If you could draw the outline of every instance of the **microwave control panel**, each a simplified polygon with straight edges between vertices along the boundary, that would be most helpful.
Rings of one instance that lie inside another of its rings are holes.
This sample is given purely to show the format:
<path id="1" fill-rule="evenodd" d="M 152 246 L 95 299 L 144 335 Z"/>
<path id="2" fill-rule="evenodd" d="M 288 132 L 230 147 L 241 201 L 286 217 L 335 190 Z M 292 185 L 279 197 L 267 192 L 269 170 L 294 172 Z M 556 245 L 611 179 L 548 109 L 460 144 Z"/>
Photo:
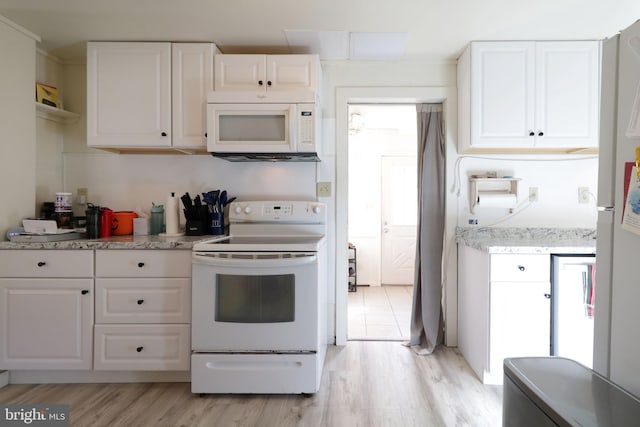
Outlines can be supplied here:
<path id="1" fill-rule="evenodd" d="M 315 150 L 314 144 L 315 136 L 315 123 L 316 119 L 315 114 L 315 107 L 311 105 L 308 106 L 304 105 L 298 105 L 298 135 L 299 139 L 298 141 L 299 147 L 304 147 L 311 151 Z"/>

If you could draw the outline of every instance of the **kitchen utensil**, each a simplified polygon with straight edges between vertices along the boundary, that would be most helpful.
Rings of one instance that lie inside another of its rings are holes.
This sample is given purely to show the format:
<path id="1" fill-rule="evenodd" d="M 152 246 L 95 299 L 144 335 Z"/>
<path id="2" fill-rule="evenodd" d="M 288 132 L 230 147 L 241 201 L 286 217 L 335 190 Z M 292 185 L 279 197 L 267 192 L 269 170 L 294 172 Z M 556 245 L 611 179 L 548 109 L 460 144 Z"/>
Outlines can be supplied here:
<path id="1" fill-rule="evenodd" d="M 112 226 L 111 231 L 113 235 L 131 235 L 133 232 L 133 219 L 137 217 L 137 213 L 130 211 L 119 211 L 113 213 Z"/>

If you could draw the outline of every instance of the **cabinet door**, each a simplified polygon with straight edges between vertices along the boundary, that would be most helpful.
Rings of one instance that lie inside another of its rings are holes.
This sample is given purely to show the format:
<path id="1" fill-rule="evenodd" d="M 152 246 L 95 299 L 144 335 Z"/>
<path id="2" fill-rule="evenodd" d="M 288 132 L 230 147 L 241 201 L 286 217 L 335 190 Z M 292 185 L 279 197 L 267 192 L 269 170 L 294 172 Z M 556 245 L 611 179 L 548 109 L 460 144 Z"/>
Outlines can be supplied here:
<path id="1" fill-rule="evenodd" d="M 271 55 L 266 57 L 267 81 L 267 90 L 272 91 L 289 91 L 312 90 L 316 90 L 317 70 L 317 58 L 313 55 Z"/>
<path id="2" fill-rule="evenodd" d="M 534 93 L 535 51 L 533 42 L 474 42 L 472 46 L 471 59 L 471 148 L 525 148 L 533 146 L 534 138 L 529 134 L 533 131 L 534 117 Z"/>
<path id="3" fill-rule="evenodd" d="M 214 45 L 210 43 L 173 43 L 172 48 L 172 72 L 173 134 L 172 142 L 174 147 L 206 149 L 206 115 L 207 93 L 213 91 L 213 67 Z"/>
<path id="4" fill-rule="evenodd" d="M 509 357 L 550 356 L 550 297 L 550 282 L 546 281 L 542 282 L 491 282 L 490 311 L 490 372 L 495 375 L 501 373 L 503 368 L 503 359 Z"/>
<path id="5" fill-rule="evenodd" d="M 93 279 L 0 279 L 0 369 L 91 369 L 92 355 L 93 304 Z"/>
<path id="6" fill-rule="evenodd" d="M 228 55 L 215 55 L 215 91 L 264 91 L 266 87 L 266 82 L 265 55 L 250 55 L 246 54 Z"/>
<path id="7" fill-rule="evenodd" d="M 599 97 L 599 43 L 595 41 L 579 41 L 575 42 L 536 42 L 536 129 L 536 147 L 552 148 L 569 147 L 598 147 Z"/>
<path id="8" fill-rule="evenodd" d="M 98 147 L 156 148 L 170 147 L 171 140 L 171 43 L 90 42 L 87 46 L 87 145 Z"/>

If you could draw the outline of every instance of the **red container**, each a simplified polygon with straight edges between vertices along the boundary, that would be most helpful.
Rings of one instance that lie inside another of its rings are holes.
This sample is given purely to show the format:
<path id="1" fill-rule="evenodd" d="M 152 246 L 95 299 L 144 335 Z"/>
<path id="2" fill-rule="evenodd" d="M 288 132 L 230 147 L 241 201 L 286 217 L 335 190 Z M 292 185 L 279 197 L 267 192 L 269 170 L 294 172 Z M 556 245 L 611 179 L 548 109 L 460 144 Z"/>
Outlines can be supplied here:
<path id="1" fill-rule="evenodd" d="M 113 212 L 113 216 L 111 230 L 112 235 L 129 235 L 133 234 L 133 219 L 138 217 L 137 213 L 130 211 L 120 211 L 116 212 Z"/>
<path id="2" fill-rule="evenodd" d="M 102 238 L 111 236 L 111 232 L 113 219 L 113 211 L 109 209 L 105 208 L 101 208 L 100 213 L 100 237 Z"/>

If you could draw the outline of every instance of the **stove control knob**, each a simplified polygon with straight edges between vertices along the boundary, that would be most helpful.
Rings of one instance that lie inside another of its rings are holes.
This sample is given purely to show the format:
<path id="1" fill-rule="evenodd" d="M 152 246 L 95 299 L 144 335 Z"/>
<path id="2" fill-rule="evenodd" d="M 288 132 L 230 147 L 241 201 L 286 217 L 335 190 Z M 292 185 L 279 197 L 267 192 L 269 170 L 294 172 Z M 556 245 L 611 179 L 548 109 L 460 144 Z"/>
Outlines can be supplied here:
<path id="1" fill-rule="evenodd" d="M 249 215 L 252 211 L 251 207 L 249 206 L 245 206 L 244 210 L 243 210 L 245 214 Z"/>
<path id="2" fill-rule="evenodd" d="M 318 205 L 313 205 L 312 207 L 312 211 L 314 214 L 318 214 L 320 211 L 320 206 Z"/>
<path id="3" fill-rule="evenodd" d="M 240 214 L 242 211 L 242 210 L 241 206 L 237 205 L 236 205 L 234 209 L 234 211 L 236 214 Z"/>

